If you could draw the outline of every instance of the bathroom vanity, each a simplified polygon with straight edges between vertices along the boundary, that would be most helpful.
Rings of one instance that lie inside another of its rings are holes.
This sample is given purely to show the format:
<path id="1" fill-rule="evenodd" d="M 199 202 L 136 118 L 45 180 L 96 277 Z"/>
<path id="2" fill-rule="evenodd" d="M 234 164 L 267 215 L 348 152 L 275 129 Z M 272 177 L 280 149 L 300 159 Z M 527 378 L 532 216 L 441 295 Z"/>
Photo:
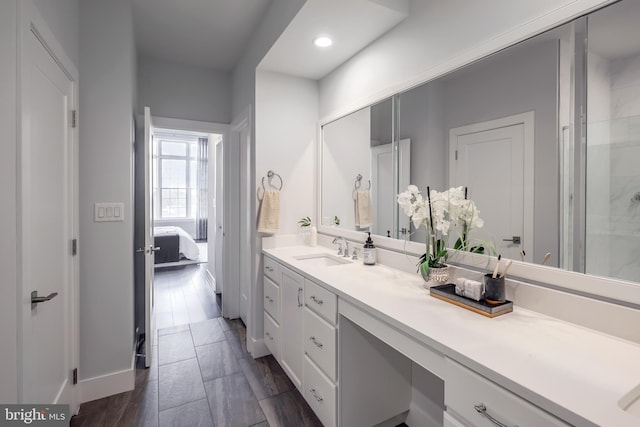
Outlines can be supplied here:
<path id="1" fill-rule="evenodd" d="M 396 425 L 404 420 L 412 425 L 479 426 L 507 425 L 530 426 L 635 426 L 640 424 L 640 414 L 633 412 L 634 392 L 640 393 L 640 345 L 623 339 L 516 306 L 512 313 L 492 319 L 484 317 L 429 296 L 420 276 L 383 265 L 364 266 L 361 261 L 342 260 L 326 247 L 285 246 L 263 250 L 265 343 L 325 426 L 353 426 Z"/>

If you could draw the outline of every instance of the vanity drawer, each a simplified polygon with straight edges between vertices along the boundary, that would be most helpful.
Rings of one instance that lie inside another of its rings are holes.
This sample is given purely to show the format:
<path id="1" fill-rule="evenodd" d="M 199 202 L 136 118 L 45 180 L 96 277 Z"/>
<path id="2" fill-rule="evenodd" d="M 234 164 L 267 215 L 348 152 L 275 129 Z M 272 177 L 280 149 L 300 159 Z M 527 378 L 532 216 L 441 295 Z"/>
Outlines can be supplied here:
<path id="1" fill-rule="evenodd" d="M 337 309 L 337 296 L 331 292 L 311 281 L 305 279 L 305 305 L 314 311 L 331 324 L 336 325 Z"/>
<path id="2" fill-rule="evenodd" d="M 447 358 L 447 373 L 445 383 L 445 404 L 449 413 L 453 412 L 463 421 L 477 427 L 494 427 L 497 425 L 487 417 L 492 417 L 503 424 L 511 426 L 516 425 L 521 427 L 532 426 L 559 426 L 568 427 L 565 423 L 523 399 L 463 366 Z"/>
<path id="3" fill-rule="evenodd" d="M 277 284 L 280 285 L 280 279 L 279 275 L 280 271 L 280 266 L 278 262 L 267 256 L 263 256 L 263 273 L 270 278 Z"/>
<path id="4" fill-rule="evenodd" d="M 274 320 L 278 323 L 280 323 L 280 290 L 279 286 L 266 276 L 264 279 L 264 310 L 269 313 Z"/>
<path id="5" fill-rule="evenodd" d="M 304 365 L 304 395 L 305 399 L 316 414 L 325 427 L 335 427 L 336 423 L 336 387 L 321 371 L 312 360 L 305 356 Z"/>
<path id="6" fill-rule="evenodd" d="M 336 340 L 337 342 L 336 328 L 329 324 L 308 308 L 305 308 L 304 327 L 305 334 L 304 347 L 305 354 L 315 362 L 320 368 L 332 381 L 336 381 Z"/>
<path id="7" fill-rule="evenodd" d="M 280 363 L 280 339 L 279 326 L 270 315 L 266 312 L 264 312 L 264 332 L 265 338 L 264 338 L 266 346 L 267 346 L 276 360 Z"/>

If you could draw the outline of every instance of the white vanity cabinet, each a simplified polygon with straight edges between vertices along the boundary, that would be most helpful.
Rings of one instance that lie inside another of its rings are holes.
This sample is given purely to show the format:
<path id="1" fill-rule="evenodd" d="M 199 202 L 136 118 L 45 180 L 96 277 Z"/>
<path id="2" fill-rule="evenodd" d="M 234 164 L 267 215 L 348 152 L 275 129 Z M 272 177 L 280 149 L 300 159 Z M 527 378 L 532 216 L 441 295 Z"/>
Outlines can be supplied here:
<path id="1" fill-rule="evenodd" d="M 275 261 L 269 257 L 265 257 L 263 270 L 264 274 L 264 326 L 265 344 L 277 360 L 280 361 L 280 323 L 281 319 L 280 304 L 280 284 L 281 280 L 280 265 Z"/>
<path id="2" fill-rule="evenodd" d="M 304 396 L 307 401 L 325 427 L 332 427 L 336 426 L 337 384 L 337 296 L 324 288 L 307 279 L 305 283 L 304 351 Z"/>
<path id="3" fill-rule="evenodd" d="M 446 363 L 445 403 L 447 408 L 448 422 L 455 427 L 455 420 L 464 425 L 468 424 L 480 427 L 493 427 L 497 425 L 522 426 L 541 426 L 568 427 L 569 425 L 480 375 L 452 360 L 447 358 Z"/>
<path id="4" fill-rule="evenodd" d="M 304 354 L 303 337 L 304 332 L 303 328 L 304 318 L 304 277 L 297 273 L 283 266 L 280 266 L 282 277 L 280 288 L 281 298 L 281 321 L 280 325 L 281 341 L 281 348 L 280 363 L 298 389 L 302 390 Z"/>

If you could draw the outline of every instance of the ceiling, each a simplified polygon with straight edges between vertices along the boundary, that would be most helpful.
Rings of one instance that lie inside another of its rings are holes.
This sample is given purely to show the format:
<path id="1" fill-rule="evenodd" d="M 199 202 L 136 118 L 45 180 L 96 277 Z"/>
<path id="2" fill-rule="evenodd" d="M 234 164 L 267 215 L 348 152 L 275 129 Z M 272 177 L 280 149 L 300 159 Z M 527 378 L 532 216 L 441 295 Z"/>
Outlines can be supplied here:
<path id="1" fill-rule="evenodd" d="M 271 0 L 133 0 L 134 22 L 137 48 L 140 55 L 162 60 L 228 71 L 233 69 L 247 45 L 253 32 L 270 4 Z"/>
<path id="2" fill-rule="evenodd" d="M 406 18 L 409 13 L 409 0 L 308 0 L 267 54 L 259 65 L 259 69 L 283 73 L 316 80 L 323 77 Z M 317 48 L 312 41 L 319 35 L 329 35 L 333 40 L 333 45 L 327 48 Z"/>

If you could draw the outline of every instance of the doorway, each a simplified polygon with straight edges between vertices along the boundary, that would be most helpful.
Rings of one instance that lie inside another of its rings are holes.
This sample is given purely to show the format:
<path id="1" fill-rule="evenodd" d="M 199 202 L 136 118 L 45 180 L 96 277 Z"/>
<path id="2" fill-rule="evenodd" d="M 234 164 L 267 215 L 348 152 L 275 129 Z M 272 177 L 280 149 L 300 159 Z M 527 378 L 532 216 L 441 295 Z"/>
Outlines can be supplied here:
<path id="1" fill-rule="evenodd" d="M 137 185 L 136 212 L 151 212 L 152 228 L 152 248 L 155 259 L 152 267 L 154 280 L 151 285 L 154 303 L 150 306 L 154 316 L 146 316 L 141 313 L 148 309 L 140 301 L 144 293 L 140 288 L 145 286 L 143 278 L 136 274 L 136 325 L 139 333 L 148 329 L 144 319 L 154 317 L 155 329 L 148 332 L 155 336 L 157 330 L 198 322 L 221 316 L 221 299 L 215 295 L 216 278 L 221 278 L 223 274 L 215 269 L 216 258 L 222 257 L 223 251 L 215 251 L 216 231 L 216 200 L 218 196 L 216 189 L 216 145 L 224 143 L 228 125 L 157 117 L 153 117 L 152 139 L 144 142 L 152 153 L 150 159 L 152 172 L 148 187 L 142 185 L 143 177 L 136 173 Z M 136 228 L 143 223 L 143 215 L 136 214 Z M 137 155 L 136 168 L 138 169 L 143 156 Z M 136 270 L 142 270 L 142 266 L 136 265 Z"/>

